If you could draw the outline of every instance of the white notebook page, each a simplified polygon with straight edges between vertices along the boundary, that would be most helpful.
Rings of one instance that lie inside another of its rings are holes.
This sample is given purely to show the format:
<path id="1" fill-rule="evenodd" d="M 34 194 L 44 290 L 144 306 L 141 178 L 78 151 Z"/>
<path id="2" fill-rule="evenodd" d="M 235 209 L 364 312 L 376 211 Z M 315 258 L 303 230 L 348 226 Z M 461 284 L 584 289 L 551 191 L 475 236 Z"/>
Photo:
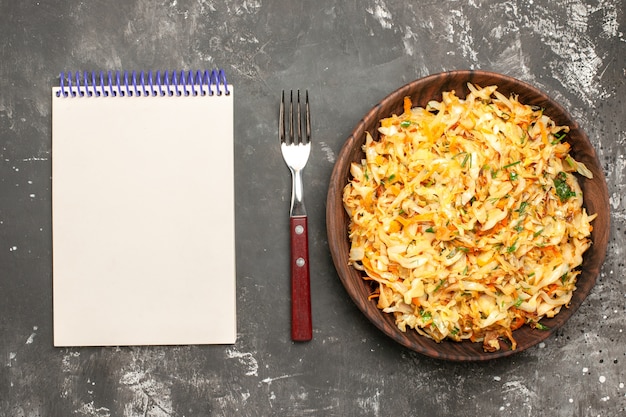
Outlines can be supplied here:
<path id="1" fill-rule="evenodd" d="M 53 282 L 54 346 L 233 344 L 236 337 L 233 133 L 233 87 L 229 85 L 230 95 L 167 97 L 57 97 L 58 88 L 53 88 L 52 138 Z"/>

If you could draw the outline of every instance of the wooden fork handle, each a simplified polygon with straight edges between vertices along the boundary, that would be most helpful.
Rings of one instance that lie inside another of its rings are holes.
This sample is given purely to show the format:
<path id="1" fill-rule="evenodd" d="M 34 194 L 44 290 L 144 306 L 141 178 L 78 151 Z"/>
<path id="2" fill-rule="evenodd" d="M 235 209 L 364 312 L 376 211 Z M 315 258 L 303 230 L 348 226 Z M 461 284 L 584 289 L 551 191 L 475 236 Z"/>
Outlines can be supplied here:
<path id="1" fill-rule="evenodd" d="M 312 326 L 311 307 L 310 284 L 308 246 L 308 229 L 306 216 L 290 217 L 291 255 L 291 331 L 293 341 L 308 341 L 312 339 Z"/>

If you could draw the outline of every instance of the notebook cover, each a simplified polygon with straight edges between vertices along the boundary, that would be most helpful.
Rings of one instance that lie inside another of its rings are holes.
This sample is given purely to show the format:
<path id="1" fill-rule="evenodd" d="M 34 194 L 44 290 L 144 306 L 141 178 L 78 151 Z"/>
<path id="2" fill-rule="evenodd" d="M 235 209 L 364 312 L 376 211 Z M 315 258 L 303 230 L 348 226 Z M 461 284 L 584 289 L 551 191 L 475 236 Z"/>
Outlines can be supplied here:
<path id="1" fill-rule="evenodd" d="M 236 336 L 233 133 L 233 87 L 229 85 L 230 95 L 175 97 L 58 97 L 58 88 L 53 89 L 52 134 L 54 346 L 221 344 L 234 343 Z"/>

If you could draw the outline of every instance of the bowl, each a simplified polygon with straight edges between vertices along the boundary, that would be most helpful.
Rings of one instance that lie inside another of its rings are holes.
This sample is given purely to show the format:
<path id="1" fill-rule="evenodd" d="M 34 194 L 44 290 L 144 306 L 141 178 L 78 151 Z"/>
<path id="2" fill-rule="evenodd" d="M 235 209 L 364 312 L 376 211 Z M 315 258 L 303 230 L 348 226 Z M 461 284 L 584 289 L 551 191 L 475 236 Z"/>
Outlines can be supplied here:
<path id="1" fill-rule="evenodd" d="M 339 154 L 331 175 L 327 199 L 326 221 L 330 252 L 339 277 L 349 296 L 367 319 L 385 334 L 408 349 L 433 358 L 455 361 L 481 361 L 509 356 L 529 348 L 544 340 L 565 324 L 580 306 L 593 288 L 605 257 L 609 235 L 610 219 L 607 184 L 595 151 L 586 134 L 562 106 L 540 90 L 526 83 L 505 75 L 483 71 L 464 70 L 434 74 L 407 84 L 391 93 L 369 111 L 357 125 L 345 142 Z M 570 153 L 574 159 L 584 163 L 593 173 L 593 180 L 578 176 L 584 199 L 583 204 L 589 214 L 597 213 L 597 218 L 593 222 L 592 245 L 585 253 L 577 285 L 568 308 L 563 308 L 553 319 L 543 318 L 542 323 L 550 330 L 539 330 L 524 326 L 513 332 L 518 346 L 514 351 L 501 342 L 501 349 L 494 352 L 485 352 L 481 344 L 468 341 L 458 342 L 445 340 L 439 343 L 418 333 L 412 329 L 402 332 L 396 327 L 393 315 L 378 310 L 375 300 L 367 299 L 373 289 L 370 283 L 362 279 L 362 273 L 348 264 L 350 245 L 348 234 L 349 219 L 343 205 L 343 190 L 350 179 L 350 164 L 364 157 L 362 149 L 367 131 L 377 140 L 380 120 L 395 114 L 403 114 L 403 101 L 406 96 L 411 98 L 413 106 L 425 106 L 431 100 L 441 101 L 442 92 L 454 90 L 459 97 L 465 97 L 468 93 L 467 82 L 482 87 L 497 85 L 498 91 L 506 96 L 516 93 L 523 104 L 540 106 L 545 109 L 545 113 L 559 125 L 566 125 L 570 127 L 568 139 L 572 149 Z"/>

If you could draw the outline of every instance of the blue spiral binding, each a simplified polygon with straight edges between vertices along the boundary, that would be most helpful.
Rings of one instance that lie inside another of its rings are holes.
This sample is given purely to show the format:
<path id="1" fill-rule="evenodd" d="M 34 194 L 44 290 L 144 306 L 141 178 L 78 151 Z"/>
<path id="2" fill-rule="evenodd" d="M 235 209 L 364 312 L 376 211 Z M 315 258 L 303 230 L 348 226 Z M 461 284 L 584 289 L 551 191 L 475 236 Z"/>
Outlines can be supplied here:
<path id="1" fill-rule="evenodd" d="M 173 71 L 157 72 L 150 71 L 130 72 L 126 71 L 88 72 L 60 72 L 60 89 L 56 92 L 57 97 L 134 97 L 197 96 L 230 95 L 229 85 L 224 70 Z"/>

